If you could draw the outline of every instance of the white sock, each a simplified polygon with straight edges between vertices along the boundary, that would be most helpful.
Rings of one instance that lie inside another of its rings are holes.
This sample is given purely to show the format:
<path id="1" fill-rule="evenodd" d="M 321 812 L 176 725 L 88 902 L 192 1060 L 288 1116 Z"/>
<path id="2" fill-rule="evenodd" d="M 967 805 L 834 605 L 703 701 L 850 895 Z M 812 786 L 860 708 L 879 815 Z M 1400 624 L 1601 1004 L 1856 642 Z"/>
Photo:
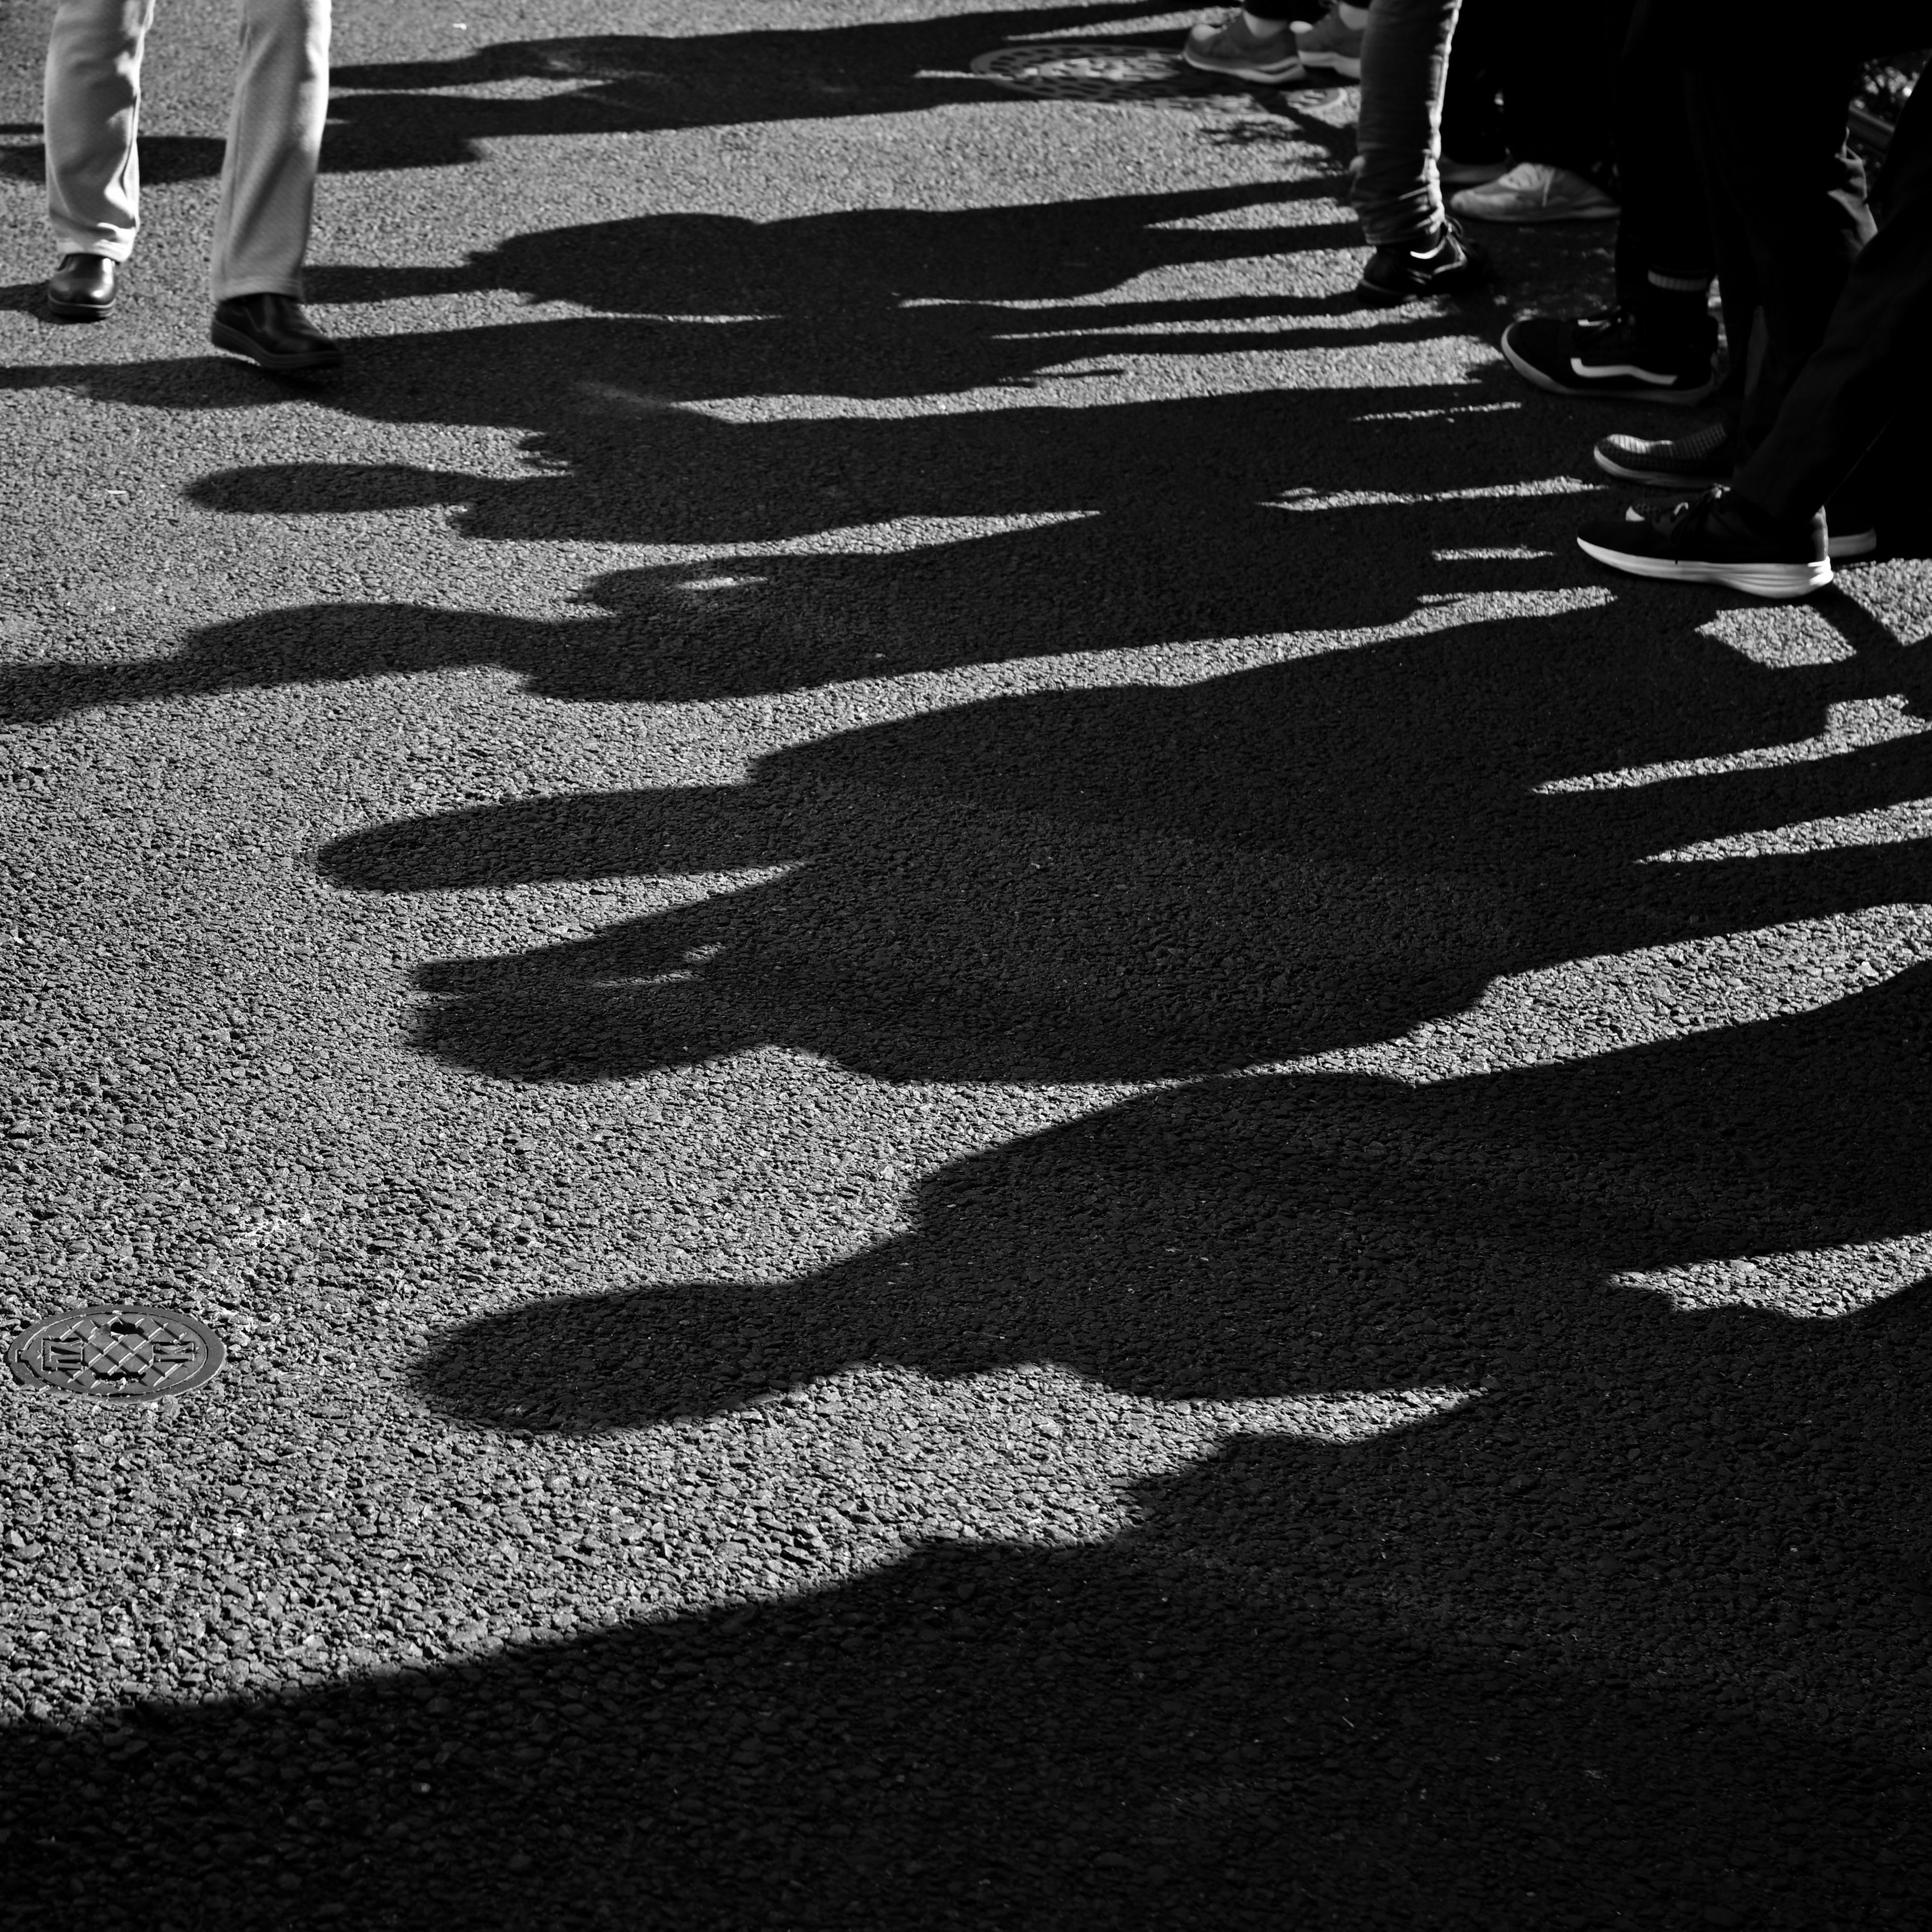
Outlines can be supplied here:
<path id="1" fill-rule="evenodd" d="M 1286 23 L 1278 19 L 1261 18 L 1244 10 L 1241 15 L 1242 23 L 1250 34 L 1258 38 L 1264 38 L 1280 34 Z"/>
<path id="2" fill-rule="evenodd" d="M 1349 0 L 1337 0 L 1336 10 L 1343 26 L 1352 31 L 1359 32 L 1366 26 L 1369 10 L 1367 5 L 1355 5 L 1349 4 Z"/>

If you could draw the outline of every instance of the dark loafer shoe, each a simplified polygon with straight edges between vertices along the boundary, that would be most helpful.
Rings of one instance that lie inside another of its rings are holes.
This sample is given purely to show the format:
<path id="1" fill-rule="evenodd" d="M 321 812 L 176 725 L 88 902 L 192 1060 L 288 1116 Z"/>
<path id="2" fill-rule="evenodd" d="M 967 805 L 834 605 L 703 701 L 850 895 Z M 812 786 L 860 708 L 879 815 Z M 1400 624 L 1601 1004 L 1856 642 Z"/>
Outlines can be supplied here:
<path id="1" fill-rule="evenodd" d="M 99 254 L 76 252 L 64 255 L 45 285 L 46 302 L 50 314 L 64 320 L 97 322 L 106 319 L 114 307 L 117 293 L 117 263 Z"/>
<path id="2" fill-rule="evenodd" d="M 208 338 L 214 346 L 250 359 L 265 370 L 279 374 L 314 373 L 340 369 L 344 358 L 339 346 L 314 326 L 296 298 L 278 293 L 258 293 L 226 300 L 217 304 Z"/>

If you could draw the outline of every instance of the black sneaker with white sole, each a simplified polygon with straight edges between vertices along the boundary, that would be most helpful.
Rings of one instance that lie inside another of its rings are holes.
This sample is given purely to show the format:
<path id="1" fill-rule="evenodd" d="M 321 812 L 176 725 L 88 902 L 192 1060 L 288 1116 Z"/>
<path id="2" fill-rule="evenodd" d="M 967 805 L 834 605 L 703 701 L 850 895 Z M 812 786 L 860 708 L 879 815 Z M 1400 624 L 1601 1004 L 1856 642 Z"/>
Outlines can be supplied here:
<path id="1" fill-rule="evenodd" d="M 1646 335 L 1630 311 L 1614 309 L 1581 318 L 1531 317 L 1512 323 L 1502 338 L 1502 352 L 1516 371 L 1538 388 L 1565 395 L 1602 397 L 1622 400 L 1641 399 L 1682 407 L 1706 400 L 1714 387 L 1715 324 L 1701 316 L 1702 328 L 1680 342 L 1664 342 Z"/>
<path id="2" fill-rule="evenodd" d="M 1732 492 L 1718 489 L 1690 501 L 1628 510 L 1622 519 L 1592 521 L 1579 531 L 1578 545 L 1596 560 L 1628 574 L 1666 580 L 1719 584 L 1764 598 L 1789 599 L 1804 596 L 1832 581 L 1825 514 L 1819 511 L 1802 526 L 1774 526 L 1744 508 Z"/>
<path id="3" fill-rule="evenodd" d="M 1703 490 L 1728 484 L 1736 465 L 1735 439 L 1722 424 L 1708 425 L 1680 438 L 1654 440 L 1616 434 L 1598 440 L 1593 453 L 1595 464 L 1604 472 L 1622 481 L 1668 488 Z"/>
<path id="4" fill-rule="evenodd" d="M 1489 283 L 1494 271 L 1487 254 L 1479 244 L 1466 240 L 1453 222 L 1447 224 L 1436 242 L 1420 250 L 1399 244 L 1379 246 L 1372 254 L 1358 284 L 1358 292 L 1367 300 L 1386 304 L 1432 296 L 1468 293 Z"/>

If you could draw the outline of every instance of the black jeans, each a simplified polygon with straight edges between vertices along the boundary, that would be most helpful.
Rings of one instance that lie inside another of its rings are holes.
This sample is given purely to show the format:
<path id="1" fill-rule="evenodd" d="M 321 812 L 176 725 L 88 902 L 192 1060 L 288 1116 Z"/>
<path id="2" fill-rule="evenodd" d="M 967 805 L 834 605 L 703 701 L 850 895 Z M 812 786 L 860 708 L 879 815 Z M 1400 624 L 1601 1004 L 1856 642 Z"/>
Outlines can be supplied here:
<path id="1" fill-rule="evenodd" d="M 1822 340 L 1838 299 L 1874 226 L 1866 201 L 1864 166 L 1845 142 L 1846 116 L 1858 71 L 1854 58 L 1820 52 L 1800 60 L 1780 44 L 1774 53 L 1732 52 L 1692 67 L 1686 75 L 1691 132 L 1709 211 L 1733 374 L 1726 413 L 1733 418 L 1742 461 L 1765 439 L 1803 368 Z M 1740 399 L 1736 381 L 1760 312 L 1763 325 L 1763 354 Z"/>
<path id="2" fill-rule="evenodd" d="M 1880 183 L 1885 221 L 1851 268 L 1820 340 L 1788 385 L 1776 415 L 1736 475 L 1735 488 L 1746 503 L 1781 524 L 1802 522 L 1833 496 L 1894 420 L 1923 410 L 1932 394 L 1926 375 L 1928 344 L 1932 344 L 1932 93 L 1922 79 L 1901 114 Z"/>

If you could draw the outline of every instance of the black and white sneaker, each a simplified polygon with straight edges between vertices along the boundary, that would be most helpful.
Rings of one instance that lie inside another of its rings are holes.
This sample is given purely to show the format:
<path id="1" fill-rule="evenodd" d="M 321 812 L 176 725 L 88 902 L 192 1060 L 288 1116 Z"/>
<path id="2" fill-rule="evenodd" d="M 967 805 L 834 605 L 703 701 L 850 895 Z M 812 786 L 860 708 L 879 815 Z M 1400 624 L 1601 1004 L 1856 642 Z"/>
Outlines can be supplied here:
<path id="1" fill-rule="evenodd" d="M 1646 339 L 1630 311 L 1614 309 L 1582 318 L 1531 317 L 1513 322 L 1502 337 L 1502 352 L 1517 373 L 1537 387 L 1558 394 L 1645 400 L 1684 407 L 1705 401 L 1715 386 L 1716 326 L 1707 316 L 1694 338 L 1675 344 Z"/>
<path id="2" fill-rule="evenodd" d="M 1598 440 L 1593 453 L 1596 464 L 1604 472 L 1622 481 L 1668 488 L 1703 490 L 1728 484 L 1736 466 L 1736 452 L 1733 438 L 1723 424 L 1712 424 L 1677 439 L 1650 440 L 1617 434 Z"/>
<path id="3" fill-rule="evenodd" d="M 1366 300 L 1390 304 L 1430 296 L 1468 293 L 1490 281 L 1493 271 L 1488 254 L 1479 244 L 1466 240 L 1453 222 L 1446 224 L 1437 241 L 1420 250 L 1394 244 L 1377 248 L 1371 255 L 1358 284 L 1358 292 Z"/>
<path id="4" fill-rule="evenodd" d="M 1825 513 L 1819 511 L 1802 527 L 1776 526 L 1743 508 L 1732 492 L 1718 489 L 1690 501 L 1628 510 L 1622 520 L 1604 520 L 1586 524 L 1578 534 L 1579 547 L 1598 561 L 1632 575 L 1681 582 L 1716 584 L 1766 598 L 1789 599 L 1805 596 L 1832 581 Z"/>

